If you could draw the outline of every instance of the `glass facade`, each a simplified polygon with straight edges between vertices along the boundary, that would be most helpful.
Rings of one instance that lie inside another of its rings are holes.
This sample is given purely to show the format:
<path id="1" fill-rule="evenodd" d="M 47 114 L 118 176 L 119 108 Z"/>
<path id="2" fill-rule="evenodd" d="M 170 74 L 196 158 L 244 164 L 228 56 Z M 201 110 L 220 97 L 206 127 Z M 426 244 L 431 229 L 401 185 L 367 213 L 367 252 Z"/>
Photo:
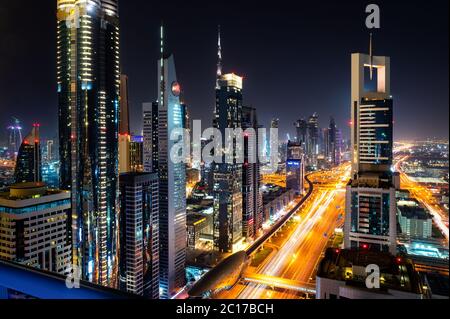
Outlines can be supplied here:
<path id="1" fill-rule="evenodd" d="M 117 0 L 89 2 L 59 0 L 57 15 L 57 79 L 59 114 L 60 176 L 60 187 L 72 191 L 72 213 L 70 219 L 72 223 L 73 261 L 82 269 L 82 278 L 106 286 L 115 286 L 117 266 L 118 173 L 118 125 L 120 81 L 119 52 L 119 25 L 117 11 Z M 74 18 L 70 13 L 79 13 Z"/>

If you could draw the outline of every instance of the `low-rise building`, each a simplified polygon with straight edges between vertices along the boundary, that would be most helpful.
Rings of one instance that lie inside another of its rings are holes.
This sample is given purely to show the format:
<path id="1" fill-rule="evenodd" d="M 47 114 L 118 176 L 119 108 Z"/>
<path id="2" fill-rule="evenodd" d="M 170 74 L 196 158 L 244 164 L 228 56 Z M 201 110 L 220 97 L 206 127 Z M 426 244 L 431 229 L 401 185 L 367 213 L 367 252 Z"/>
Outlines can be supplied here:
<path id="1" fill-rule="evenodd" d="M 69 233 L 70 227 L 68 223 L 71 206 L 70 192 L 52 189 L 48 189 L 45 183 L 39 182 L 13 184 L 7 192 L 0 193 L 0 259 L 17 262 L 25 265 L 61 274 L 67 274 L 71 268 L 71 245 Z"/>
<path id="2" fill-rule="evenodd" d="M 415 200 L 412 199 L 408 200 L 402 200 L 397 202 L 398 220 L 401 228 L 401 232 L 411 238 L 416 238 L 427 239 L 432 237 L 432 215 Z"/>
<path id="3" fill-rule="evenodd" d="M 289 188 L 285 188 L 275 185 L 271 184 L 263 185 L 263 218 L 264 222 L 270 221 L 278 218 L 278 214 L 282 211 L 284 207 L 288 205 L 294 199 L 295 195 L 295 191 Z"/>
<path id="4" fill-rule="evenodd" d="M 402 257 L 394 256 L 387 252 L 355 249 L 342 249 L 328 248 L 319 266 L 316 279 L 316 299 L 425 299 L 429 298 L 428 289 L 424 289 L 424 284 L 419 275 L 415 270 L 411 260 Z"/>

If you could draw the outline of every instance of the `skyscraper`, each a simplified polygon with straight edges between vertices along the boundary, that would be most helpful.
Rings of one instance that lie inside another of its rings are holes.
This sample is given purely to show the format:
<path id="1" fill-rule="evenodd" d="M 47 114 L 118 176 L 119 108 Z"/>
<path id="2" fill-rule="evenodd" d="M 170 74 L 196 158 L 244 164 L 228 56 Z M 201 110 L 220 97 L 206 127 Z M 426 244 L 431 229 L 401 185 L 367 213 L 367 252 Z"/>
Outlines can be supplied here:
<path id="1" fill-rule="evenodd" d="M 144 172 L 154 172 L 158 170 L 158 163 L 159 159 L 158 150 L 159 146 L 158 137 L 158 105 L 157 101 L 152 103 L 143 103 L 142 107 L 143 109 L 143 154 Z"/>
<path id="2" fill-rule="evenodd" d="M 214 184 L 213 188 L 214 200 L 214 214 L 213 218 L 214 230 L 214 246 L 216 250 L 224 252 L 233 252 L 233 246 L 239 242 L 242 238 L 242 164 L 236 163 L 235 158 L 232 163 L 226 163 L 224 154 L 222 152 L 222 162 L 214 164 Z M 225 145 L 226 128 L 236 129 L 242 127 L 242 78 L 232 73 L 228 74 L 223 74 L 218 81 L 219 87 L 216 91 L 216 101 L 215 116 L 213 125 L 222 133 L 222 145 Z M 235 151 L 236 141 L 233 137 L 233 152 Z"/>
<path id="3" fill-rule="evenodd" d="M 176 162 L 171 159 L 171 151 L 175 144 L 183 141 L 184 137 L 180 135 L 177 141 L 171 138 L 174 129 L 183 129 L 185 118 L 180 102 L 181 89 L 176 76 L 174 57 L 164 52 L 164 31 L 161 26 L 161 58 L 158 63 L 158 146 L 159 200 L 160 214 L 159 218 L 160 228 L 160 294 L 162 298 L 169 298 L 175 294 L 179 288 L 183 287 L 185 283 L 186 235 L 186 164 L 182 162 Z"/>
<path id="4" fill-rule="evenodd" d="M 328 149 L 327 160 L 333 165 L 339 165 L 338 161 L 337 160 L 339 150 L 337 145 L 338 139 L 337 127 L 335 121 L 333 117 L 330 117 L 330 121 L 328 129 L 328 141 L 327 151 Z"/>
<path id="5" fill-rule="evenodd" d="M 60 179 L 61 188 L 72 191 L 72 214 L 70 218 L 72 229 L 73 263 L 81 268 L 82 278 L 103 285 L 115 286 L 117 275 L 117 246 L 118 190 L 118 141 L 120 80 L 119 51 L 119 21 L 117 0 L 97 0 L 93 1 L 57 0 L 57 83 L 59 114 L 60 162 L 61 160 Z"/>
<path id="6" fill-rule="evenodd" d="M 33 128 L 29 135 L 26 136 L 21 145 L 19 149 L 18 155 L 16 161 L 15 172 L 14 174 L 16 183 L 33 182 L 40 182 L 42 179 L 41 168 L 41 151 L 40 147 L 39 124 L 33 124 Z"/>
<path id="7" fill-rule="evenodd" d="M 128 77 L 123 74 L 120 77 L 120 104 L 119 127 L 119 172 L 122 173 L 131 172 L 130 146 L 131 140 L 129 125 L 129 112 L 128 89 Z"/>
<path id="8" fill-rule="evenodd" d="M 307 125 L 307 135 L 306 148 L 306 152 L 308 159 L 308 164 L 311 166 L 317 166 L 317 158 L 319 151 L 319 129 L 318 116 L 315 112 L 314 114 L 310 116 Z"/>
<path id="9" fill-rule="evenodd" d="M 306 151 L 305 146 L 307 138 L 307 124 L 306 120 L 302 118 L 303 119 L 300 119 L 294 124 L 296 129 L 296 136 L 297 142 L 300 142 L 304 150 L 305 151 Z"/>
<path id="10" fill-rule="evenodd" d="M 287 148 L 286 171 L 286 187 L 293 190 L 297 194 L 299 195 L 303 194 L 304 186 L 304 157 L 302 148 L 300 142 L 294 142 L 288 141 Z"/>
<path id="11" fill-rule="evenodd" d="M 242 128 L 244 131 L 244 163 L 242 173 L 242 189 L 243 203 L 242 208 L 243 236 L 246 238 L 255 238 L 263 223 L 262 193 L 260 189 L 261 185 L 260 166 L 258 152 L 260 146 L 257 132 L 258 128 L 256 109 L 251 107 L 242 107 Z M 248 128 L 253 130 L 246 131 Z"/>
<path id="12" fill-rule="evenodd" d="M 153 299 L 159 299 L 159 223 L 158 190 L 158 177 L 156 173 L 133 173 L 120 174 L 121 211 L 120 218 L 120 251 L 119 274 L 119 289 L 132 293 Z"/>
<path id="13" fill-rule="evenodd" d="M 352 55 L 352 128 L 351 132 L 353 156 L 352 167 L 353 179 L 347 184 L 345 231 L 344 244 L 346 248 L 353 248 L 368 249 L 376 251 L 387 251 L 396 254 L 396 231 L 397 227 L 395 189 L 391 172 L 393 135 L 392 99 L 390 95 L 390 57 L 378 56 L 357 53 Z"/>

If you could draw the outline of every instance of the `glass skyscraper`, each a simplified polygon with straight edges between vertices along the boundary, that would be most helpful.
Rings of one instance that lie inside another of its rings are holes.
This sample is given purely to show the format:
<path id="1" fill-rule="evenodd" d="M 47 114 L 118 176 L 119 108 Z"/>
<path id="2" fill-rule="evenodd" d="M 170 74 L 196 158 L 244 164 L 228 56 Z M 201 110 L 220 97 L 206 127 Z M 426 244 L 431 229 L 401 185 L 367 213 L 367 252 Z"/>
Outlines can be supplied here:
<path id="1" fill-rule="evenodd" d="M 354 53 L 352 57 L 352 137 L 352 149 L 353 153 L 352 170 L 353 177 L 347 186 L 346 197 L 346 216 L 344 230 L 344 244 L 346 248 L 366 249 L 376 251 L 388 251 L 394 255 L 397 250 L 397 230 L 395 188 L 391 169 L 393 156 L 393 125 L 392 98 L 390 94 L 390 57 Z M 368 78 L 366 74 L 370 72 L 370 80 L 375 79 L 374 86 L 367 85 Z"/>
<path id="2" fill-rule="evenodd" d="M 40 141 L 39 130 L 39 124 L 34 124 L 32 130 L 29 135 L 25 137 L 19 149 L 18 155 L 16 161 L 15 174 L 14 172 L 15 181 L 16 183 L 31 182 L 37 182 L 41 181 L 42 177 L 41 156 Z"/>
<path id="3" fill-rule="evenodd" d="M 181 106 L 180 99 L 181 88 L 177 80 L 174 59 L 173 55 L 167 55 L 164 51 L 163 35 L 164 31 L 161 27 L 161 52 L 162 56 L 158 63 L 158 144 L 159 204 L 160 212 L 159 216 L 160 252 L 160 298 L 170 298 L 184 286 L 186 279 L 185 274 L 186 244 L 187 238 L 186 231 L 186 164 L 182 161 L 177 163 L 171 157 L 171 151 L 176 143 L 183 142 L 184 136 L 178 136 L 177 140 L 171 139 L 171 133 L 184 128 L 185 120 L 184 108 Z"/>
<path id="4" fill-rule="evenodd" d="M 117 281 L 117 228 L 118 206 L 118 131 L 120 80 L 119 53 L 119 21 L 117 0 L 57 0 L 57 83 L 59 114 L 60 174 L 60 184 L 62 189 L 70 190 L 72 195 L 72 213 L 70 217 L 72 228 L 73 263 L 82 269 L 82 279 L 108 286 L 115 286 Z"/>
<path id="5" fill-rule="evenodd" d="M 214 185 L 213 189 L 214 199 L 214 213 L 213 217 L 214 231 L 213 236 L 215 249 L 222 252 L 233 252 L 233 246 L 239 242 L 242 238 L 242 217 L 242 165 L 233 160 L 233 163 L 225 163 L 225 155 L 222 151 L 222 163 L 214 163 Z M 236 129 L 242 127 L 242 78 L 234 74 L 225 74 L 220 77 L 218 82 L 219 86 L 216 90 L 216 103 L 214 125 L 222 134 L 222 145 L 225 145 L 226 128 Z M 235 149 L 236 141 L 234 137 L 233 142 L 233 149 Z"/>

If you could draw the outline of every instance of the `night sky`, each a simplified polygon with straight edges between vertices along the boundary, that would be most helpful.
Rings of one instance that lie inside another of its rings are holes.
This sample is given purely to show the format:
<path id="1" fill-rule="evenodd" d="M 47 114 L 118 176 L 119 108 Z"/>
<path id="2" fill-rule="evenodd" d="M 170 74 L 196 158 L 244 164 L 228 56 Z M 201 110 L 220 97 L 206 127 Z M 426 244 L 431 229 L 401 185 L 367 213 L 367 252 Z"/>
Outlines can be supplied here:
<path id="1" fill-rule="evenodd" d="M 365 26 L 365 6 L 374 2 L 381 7 L 381 29 L 374 32 L 374 55 L 391 55 L 391 88 L 394 99 L 395 135 L 396 139 L 438 137 L 448 138 L 449 124 L 448 70 L 449 66 L 448 22 L 449 2 L 445 0 L 409 1 L 276 1 L 276 6 L 248 0 L 208 1 L 177 1 L 121 0 L 120 5 L 122 70 L 129 76 L 132 129 L 136 134 L 140 132 L 141 103 L 155 100 L 157 93 L 157 59 L 159 55 L 159 25 L 163 19 L 166 28 L 167 46 L 174 54 L 178 77 L 193 119 L 202 119 L 204 128 L 210 125 L 215 101 L 214 93 L 216 60 L 217 24 L 221 24 L 224 71 L 237 73 L 244 76 L 244 104 L 256 107 L 261 124 L 268 126 L 271 118 L 280 118 L 280 136 L 284 138 L 287 132 L 294 136 L 293 122 L 297 119 L 318 112 L 322 127 L 328 124 L 329 116 L 333 115 L 347 137 L 350 114 L 350 53 L 368 51 L 369 31 Z M 22 120 L 26 131 L 34 121 L 41 123 L 45 137 L 57 137 L 56 60 L 56 0 L 40 0 L 12 1 L 0 0 L 0 142 L 6 139 L 6 127 L 14 116 Z"/>

